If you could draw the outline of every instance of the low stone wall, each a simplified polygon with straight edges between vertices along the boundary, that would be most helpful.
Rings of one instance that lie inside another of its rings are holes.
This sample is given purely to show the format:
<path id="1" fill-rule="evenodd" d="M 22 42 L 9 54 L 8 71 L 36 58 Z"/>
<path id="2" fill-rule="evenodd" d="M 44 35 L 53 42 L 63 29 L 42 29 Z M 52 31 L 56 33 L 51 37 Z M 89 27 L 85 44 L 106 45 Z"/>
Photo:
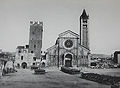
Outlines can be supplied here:
<path id="1" fill-rule="evenodd" d="M 62 71 L 69 74 L 79 74 L 80 72 L 80 70 L 74 68 L 66 67 L 61 67 L 61 71 Z"/>
<path id="2" fill-rule="evenodd" d="M 120 82 L 120 77 L 110 76 L 106 75 L 102 75 L 94 73 L 82 73 L 80 78 L 86 79 L 92 81 L 104 84 L 109 85 L 113 85 L 119 82 Z"/>

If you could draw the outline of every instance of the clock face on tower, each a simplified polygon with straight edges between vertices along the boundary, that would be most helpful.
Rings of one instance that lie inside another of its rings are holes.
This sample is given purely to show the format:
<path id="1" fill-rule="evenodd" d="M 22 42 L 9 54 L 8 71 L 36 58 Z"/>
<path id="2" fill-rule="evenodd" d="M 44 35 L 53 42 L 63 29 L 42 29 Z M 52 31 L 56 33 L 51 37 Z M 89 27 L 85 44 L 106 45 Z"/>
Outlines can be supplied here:
<path id="1" fill-rule="evenodd" d="M 65 47 L 67 48 L 71 48 L 73 45 L 73 41 L 71 40 L 66 40 L 64 43 Z"/>

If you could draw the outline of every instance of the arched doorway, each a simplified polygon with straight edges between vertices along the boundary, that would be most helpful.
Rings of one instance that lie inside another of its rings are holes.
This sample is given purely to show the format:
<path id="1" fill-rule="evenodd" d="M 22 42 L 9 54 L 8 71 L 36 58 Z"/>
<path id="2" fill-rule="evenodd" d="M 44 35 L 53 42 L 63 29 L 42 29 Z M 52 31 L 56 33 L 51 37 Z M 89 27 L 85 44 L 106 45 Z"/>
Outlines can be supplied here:
<path id="1" fill-rule="evenodd" d="M 42 66 L 40 67 L 45 67 L 45 62 L 42 62 Z"/>
<path id="2" fill-rule="evenodd" d="M 27 68 L 27 64 L 28 63 L 24 62 L 21 64 L 21 66 L 23 69 Z"/>
<path id="3" fill-rule="evenodd" d="M 17 62 L 17 67 L 20 68 L 20 64 L 18 63 Z"/>
<path id="4" fill-rule="evenodd" d="M 72 67 L 72 54 L 68 53 L 66 54 L 64 60 L 65 58 L 64 63 L 65 67 Z"/>

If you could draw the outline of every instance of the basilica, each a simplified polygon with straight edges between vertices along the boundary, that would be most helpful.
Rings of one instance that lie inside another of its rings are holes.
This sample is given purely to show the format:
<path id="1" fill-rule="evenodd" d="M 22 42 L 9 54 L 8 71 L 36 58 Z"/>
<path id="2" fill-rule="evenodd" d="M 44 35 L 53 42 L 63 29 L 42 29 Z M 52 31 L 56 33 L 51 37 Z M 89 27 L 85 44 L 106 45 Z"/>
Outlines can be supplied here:
<path id="1" fill-rule="evenodd" d="M 80 17 L 80 27 L 79 31 L 80 30 L 79 34 L 76 33 L 70 30 L 66 30 L 65 32 L 59 34 L 55 44 L 46 50 L 47 51 L 46 54 L 46 63 L 47 61 L 46 65 L 49 66 L 55 66 L 62 67 L 60 66 L 72 67 L 77 66 L 75 67 L 81 66 L 85 66 L 85 67 L 89 66 L 89 57 L 90 53 L 89 42 L 89 29 L 88 31 L 89 16 L 86 12 L 84 8 L 83 12 Z"/>

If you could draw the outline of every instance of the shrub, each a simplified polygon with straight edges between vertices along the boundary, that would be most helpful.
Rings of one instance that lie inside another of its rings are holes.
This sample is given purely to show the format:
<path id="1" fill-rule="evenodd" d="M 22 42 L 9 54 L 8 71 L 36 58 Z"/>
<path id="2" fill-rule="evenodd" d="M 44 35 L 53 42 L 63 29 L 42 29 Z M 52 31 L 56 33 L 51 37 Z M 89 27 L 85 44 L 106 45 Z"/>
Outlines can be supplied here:
<path id="1" fill-rule="evenodd" d="M 44 74 L 45 72 L 45 70 L 43 69 L 34 69 L 34 73 L 37 74 Z"/>
<path id="2" fill-rule="evenodd" d="M 66 72 L 64 73 L 75 74 L 79 74 L 80 72 L 80 70 L 72 68 L 66 67 L 61 67 L 61 71 Z"/>
<path id="3" fill-rule="evenodd" d="M 33 66 L 35 65 L 31 66 L 31 70 L 36 69 L 38 69 L 38 66 Z"/>
<path id="4" fill-rule="evenodd" d="M 81 76 L 81 78 L 93 81 L 104 84 L 111 85 L 112 85 L 120 81 L 120 77 L 109 76 L 107 75 L 103 75 L 92 73 L 82 73 Z"/>

